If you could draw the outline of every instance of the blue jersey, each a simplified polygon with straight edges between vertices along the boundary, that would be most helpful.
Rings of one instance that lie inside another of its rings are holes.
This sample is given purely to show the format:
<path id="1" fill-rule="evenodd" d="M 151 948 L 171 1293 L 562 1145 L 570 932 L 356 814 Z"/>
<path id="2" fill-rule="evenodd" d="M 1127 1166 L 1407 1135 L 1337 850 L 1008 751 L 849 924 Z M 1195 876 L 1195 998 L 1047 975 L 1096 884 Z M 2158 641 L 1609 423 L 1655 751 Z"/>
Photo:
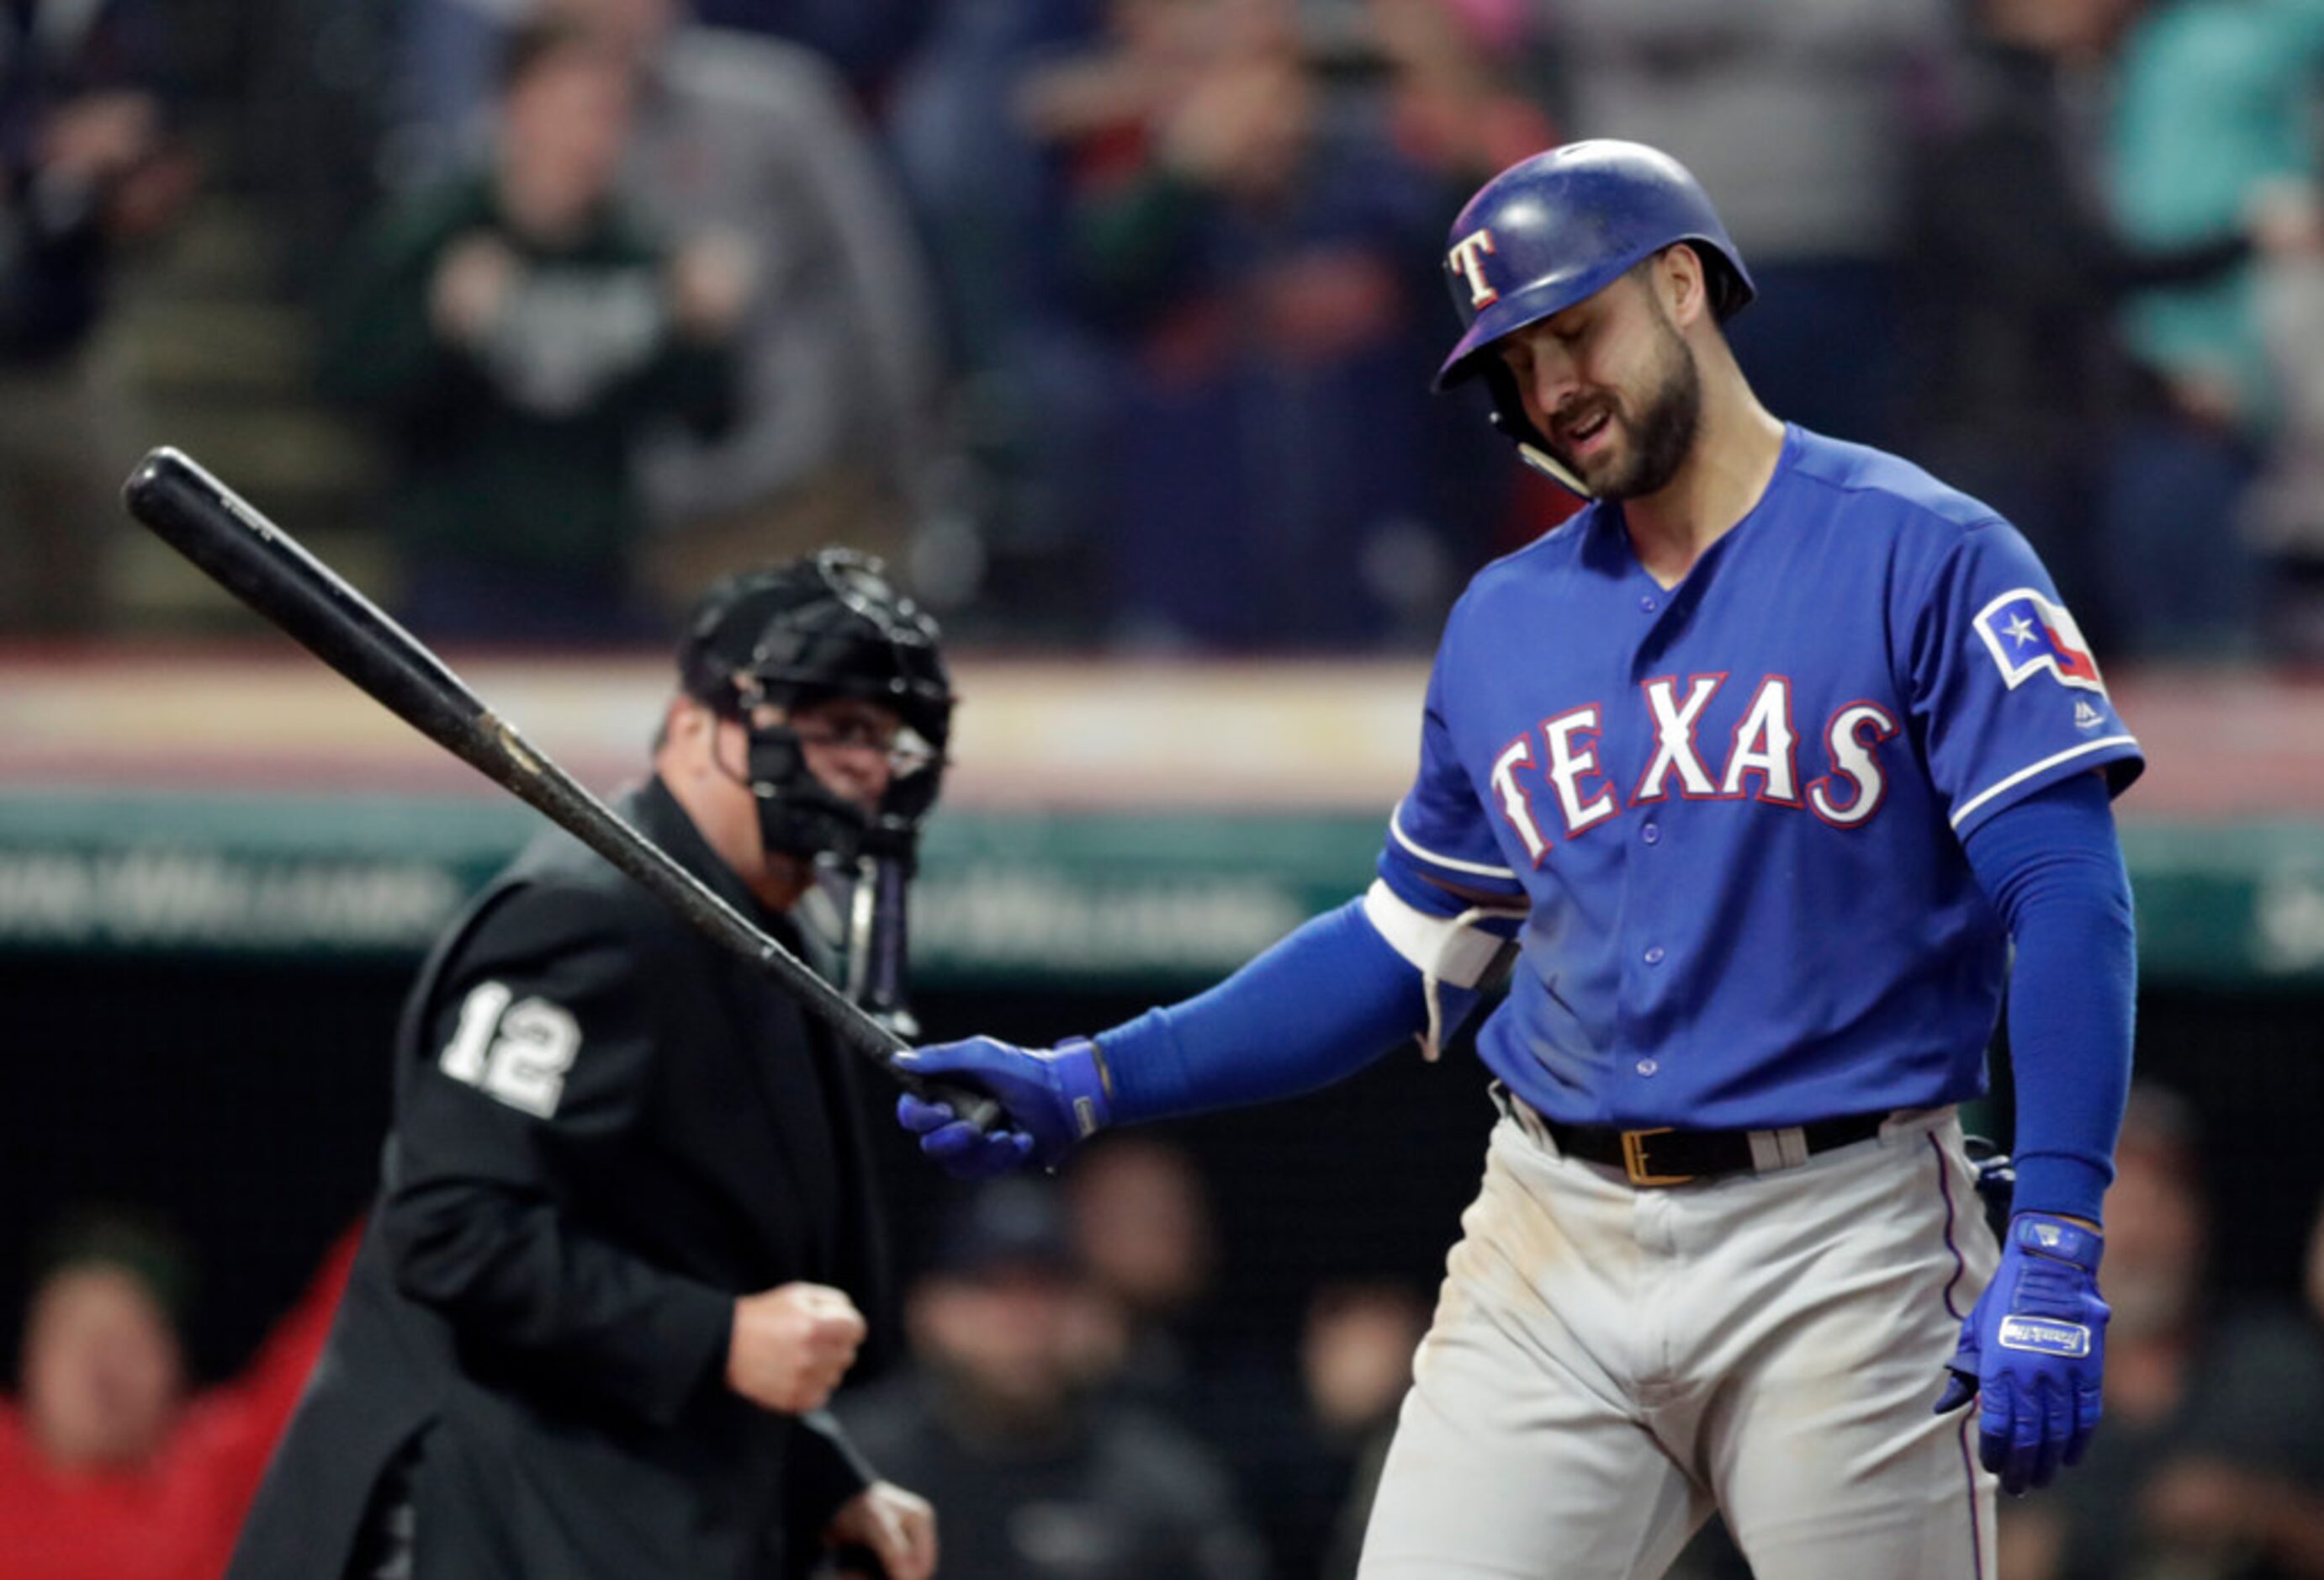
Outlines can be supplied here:
<path id="1" fill-rule="evenodd" d="M 1512 991 L 1478 1038 L 1487 1066 L 1538 1111 L 1573 1123 L 1757 1128 L 1976 1096 L 2005 979 L 2006 929 L 1972 876 L 1960 842 L 1983 819 L 2066 776 L 2103 767 L 2117 791 L 2144 767 L 2082 637 L 2026 541 L 1990 510 L 1896 457 L 1790 428 L 1765 495 L 1668 590 L 1636 560 L 1617 507 L 1601 503 L 1478 575 L 1451 615 L 1430 680 L 1417 779 L 1394 814 L 1379 872 L 1399 896 L 1439 915 L 1462 909 L 1442 885 L 1523 901 L 1528 910 Z"/>

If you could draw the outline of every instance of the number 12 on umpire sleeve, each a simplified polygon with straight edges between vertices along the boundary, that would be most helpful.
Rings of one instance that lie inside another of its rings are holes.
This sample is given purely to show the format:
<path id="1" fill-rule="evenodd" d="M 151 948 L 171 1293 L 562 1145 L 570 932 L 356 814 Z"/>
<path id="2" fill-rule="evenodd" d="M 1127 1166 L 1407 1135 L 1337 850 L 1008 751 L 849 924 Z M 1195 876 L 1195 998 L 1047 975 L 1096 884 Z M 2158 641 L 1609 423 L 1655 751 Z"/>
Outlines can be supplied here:
<path id="1" fill-rule="evenodd" d="M 488 980 L 472 989 L 463 1003 L 455 1034 L 439 1057 L 439 1067 L 447 1075 L 517 1109 L 545 1119 L 554 1114 L 562 1092 L 564 1077 L 578 1050 L 581 1035 L 574 1017 L 560 1006 L 537 996 L 512 1003 L 512 991 L 502 983 Z"/>

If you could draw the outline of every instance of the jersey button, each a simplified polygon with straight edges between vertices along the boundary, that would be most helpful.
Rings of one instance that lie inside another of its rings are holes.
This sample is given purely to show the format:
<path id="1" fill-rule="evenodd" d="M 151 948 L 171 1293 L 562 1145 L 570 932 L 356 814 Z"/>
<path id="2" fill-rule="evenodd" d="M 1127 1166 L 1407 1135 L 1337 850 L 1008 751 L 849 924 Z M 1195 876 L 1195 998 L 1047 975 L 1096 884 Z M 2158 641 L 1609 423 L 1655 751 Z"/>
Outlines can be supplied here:
<path id="1" fill-rule="evenodd" d="M 1646 1058 L 1637 1061 L 1636 1067 L 1637 1075 L 1646 1077 L 1651 1077 L 1658 1072 L 1659 1067 L 1658 1061 L 1651 1058 Z"/>
<path id="2" fill-rule="evenodd" d="M 1655 613 L 1659 606 L 1659 601 L 1650 594 L 1640 597 L 1639 607 L 1642 612 L 1650 614 Z"/>
<path id="3" fill-rule="evenodd" d="M 1659 826 L 1650 821 L 1644 825 L 1641 830 L 1641 838 L 1646 844 L 1652 845 L 1658 843 L 1660 836 Z"/>
<path id="4" fill-rule="evenodd" d="M 1666 952 L 1664 947 L 1658 945 L 1650 947 L 1644 952 L 1644 961 L 1650 966 L 1662 964 Z"/>

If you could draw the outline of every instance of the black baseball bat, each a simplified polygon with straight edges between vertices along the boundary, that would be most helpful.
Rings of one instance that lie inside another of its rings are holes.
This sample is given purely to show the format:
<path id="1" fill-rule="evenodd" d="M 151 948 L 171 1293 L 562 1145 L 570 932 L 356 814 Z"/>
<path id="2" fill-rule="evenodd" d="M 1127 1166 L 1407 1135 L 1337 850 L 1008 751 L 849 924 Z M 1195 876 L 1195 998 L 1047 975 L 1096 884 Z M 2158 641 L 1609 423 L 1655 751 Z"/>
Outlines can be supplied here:
<path id="1" fill-rule="evenodd" d="M 712 891 L 493 713 L 438 656 L 282 530 L 184 453 L 164 446 L 149 452 L 124 485 L 129 513 L 235 596 L 416 729 L 551 819 L 675 909 L 687 921 L 767 975 L 853 1050 L 869 1058 L 908 1091 L 952 1104 L 956 1113 L 984 1129 L 1001 1120 L 992 1099 L 897 1068 L 893 1057 L 908 1046 Z"/>

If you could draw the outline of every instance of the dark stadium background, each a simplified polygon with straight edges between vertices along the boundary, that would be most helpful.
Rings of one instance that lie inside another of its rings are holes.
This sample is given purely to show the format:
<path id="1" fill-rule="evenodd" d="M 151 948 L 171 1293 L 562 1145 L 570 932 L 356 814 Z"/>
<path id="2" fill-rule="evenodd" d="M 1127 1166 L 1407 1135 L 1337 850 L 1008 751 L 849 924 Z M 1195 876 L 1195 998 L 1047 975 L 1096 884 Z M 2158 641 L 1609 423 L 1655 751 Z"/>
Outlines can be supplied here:
<path id="1" fill-rule="evenodd" d="M 386 1116 L 385 1051 L 409 965 L 104 959 L 22 953 L 0 958 L 8 1055 L 0 1063 L 0 1304 L 13 1355 L 30 1235 L 59 1208 L 92 1197 L 158 1205 L 195 1245 L 201 1280 L 189 1333 L 192 1363 L 205 1376 L 226 1375 L 295 1297 L 329 1239 L 367 1199 Z M 1291 1104 L 1166 1127 L 1204 1162 L 1224 1244 L 1219 1303 L 1231 1339 L 1287 1357 L 1297 1310 L 1319 1280 L 1388 1273 L 1432 1285 L 1473 1186 L 1491 1113 L 1473 1059 L 1429 1067 L 1408 1049 L 1342 1086 Z M 2145 994 L 2141 1006 L 2142 1067 L 2191 1095 L 2207 1124 L 2206 1168 L 2217 1196 L 2218 1265 L 2233 1280 L 2289 1295 L 2324 1172 L 2313 1117 L 2324 1110 L 2324 994 L 2310 992 L 2237 996 L 2175 990 Z M 1142 995 L 948 992 L 923 997 L 931 1035 L 979 1030 L 1038 1041 L 1117 1021 L 1145 1006 Z M 873 1128 L 904 1262 L 912 1261 L 948 1187 L 877 1123 Z"/>

